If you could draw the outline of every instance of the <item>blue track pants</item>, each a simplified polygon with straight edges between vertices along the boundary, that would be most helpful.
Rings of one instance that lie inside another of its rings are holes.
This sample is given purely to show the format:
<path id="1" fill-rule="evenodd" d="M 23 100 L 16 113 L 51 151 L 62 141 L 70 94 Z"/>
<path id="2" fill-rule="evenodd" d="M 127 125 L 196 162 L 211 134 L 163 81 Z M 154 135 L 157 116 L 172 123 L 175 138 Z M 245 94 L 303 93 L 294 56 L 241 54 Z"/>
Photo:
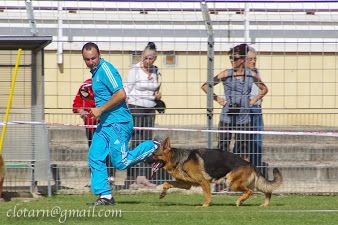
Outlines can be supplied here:
<path id="1" fill-rule="evenodd" d="M 88 159 L 91 172 L 91 190 L 96 195 L 106 195 L 112 193 L 111 188 L 108 182 L 108 178 L 106 160 L 107 155 L 110 155 L 113 167 L 118 170 L 123 170 L 136 164 L 143 160 L 156 150 L 156 146 L 152 140 L 145 141 L 140 144 L 133 150 L 128 150 L 128 143 L 131 137 L 133 130 L 133 122 L 127 122 L 125 123 L 113 123 L 106 126 L 99 125 L 95 132 L 88 154 Z"/>

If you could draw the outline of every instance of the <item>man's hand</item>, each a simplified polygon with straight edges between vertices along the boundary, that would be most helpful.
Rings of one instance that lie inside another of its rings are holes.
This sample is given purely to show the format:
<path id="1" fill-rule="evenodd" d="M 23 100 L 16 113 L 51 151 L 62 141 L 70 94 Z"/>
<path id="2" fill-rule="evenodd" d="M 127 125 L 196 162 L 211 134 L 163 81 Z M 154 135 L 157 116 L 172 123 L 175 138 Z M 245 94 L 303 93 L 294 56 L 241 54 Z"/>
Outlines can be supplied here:
<path id="1" fill-rule="evenodd" d="M 162 96 L 160 92 L 158 91 L 156 91 L 154 92 L 155 100 L 160 100 Z"/>
<path id="2" fill-rule="evenodd" d="M 252 98 L 251 98 L 249 103 L 251 107 L 252 106 L 255 104 L 257 104 L 255 103 L 259 100 L 256 96 Z"/>
<path id="3" fill-rule="evenodd" d="M 96 108 L 91 108 L 91 111 L 94 117 L 94 119 L 98 120 L 102 114 L 103 112 L 100 107 Z"/>

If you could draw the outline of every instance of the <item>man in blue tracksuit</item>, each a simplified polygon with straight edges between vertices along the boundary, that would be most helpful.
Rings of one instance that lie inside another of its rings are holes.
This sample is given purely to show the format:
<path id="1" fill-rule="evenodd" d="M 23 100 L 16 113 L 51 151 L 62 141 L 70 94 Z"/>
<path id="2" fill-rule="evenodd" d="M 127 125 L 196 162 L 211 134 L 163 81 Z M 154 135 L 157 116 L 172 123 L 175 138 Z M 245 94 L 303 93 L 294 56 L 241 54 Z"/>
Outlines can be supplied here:
<path id="1" fill-rule="evenodd" d="M 110 186 L 108 182 L 108 175 L 105 160 L 109 154 L 113 165 L 117 170 L 123 170 L 143 160 L 150 155 L 160 146 L 160 142 L 150 140 L 142 143 L 136 147 L 133 151 L 129 151 L 128 147 L 128 143 L 131 137 L 133 130 L 132 116 L 126 105 L 126 94 L 123 87 L 121 78 L 118 71 L 112 64 L 101 58 L 100 52 L 98 47 L 95 43 L 89 42 L 83 46 L 82 51 L 83 59 L 92 74 L 92 85 L 96 107 L 91 109 L 93 114 L 96 119 L 100 118 L 100 122 L 94 134 L 88 155 L 89 164 L 91 172 L 91 189 L 94 194 L 100 196 L 93 205 L 112 205 L 115 203 Z"/>

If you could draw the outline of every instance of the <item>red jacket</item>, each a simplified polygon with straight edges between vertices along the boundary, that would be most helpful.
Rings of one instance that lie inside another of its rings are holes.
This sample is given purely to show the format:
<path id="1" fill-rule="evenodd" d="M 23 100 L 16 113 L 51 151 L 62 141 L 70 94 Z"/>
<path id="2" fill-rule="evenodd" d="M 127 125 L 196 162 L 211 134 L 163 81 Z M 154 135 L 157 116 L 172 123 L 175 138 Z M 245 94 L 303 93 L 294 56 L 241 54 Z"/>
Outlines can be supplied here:
<path id="1" fill-rule="evenodd" d="M 94 94 L 92 88 L 92 80 L 88 79 L 81 85 L 73 101 L 73 113 L 79 113 L 79 109 L 83 109 L 84 110 L 88 113 L 86 118 L 83 119 L 85 125 L 95 125 L 98 123 L 97 120 L 93 119 L 93 114 L 92 114 L 90 109 L 95 107 Z M 80 90 L 86 91 L 89 95 L 87 98 L 83 97 L 81 94 Z M 86 128 L 94 132 L 95 128 Z"/>

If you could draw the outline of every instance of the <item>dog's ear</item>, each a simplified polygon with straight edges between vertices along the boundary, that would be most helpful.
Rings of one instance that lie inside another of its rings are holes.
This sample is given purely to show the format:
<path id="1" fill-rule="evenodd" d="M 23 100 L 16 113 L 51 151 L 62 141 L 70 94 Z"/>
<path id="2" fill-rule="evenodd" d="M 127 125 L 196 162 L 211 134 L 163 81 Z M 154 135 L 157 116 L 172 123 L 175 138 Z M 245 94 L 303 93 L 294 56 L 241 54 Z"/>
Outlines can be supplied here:
<path id="1" fill-rule="evenodd" d="M 170 140 L 168 136 L 163 142 L 163 147 L 164 151 L 165 151 L 167 152 L 171 150 L 170 141 Z"/>

